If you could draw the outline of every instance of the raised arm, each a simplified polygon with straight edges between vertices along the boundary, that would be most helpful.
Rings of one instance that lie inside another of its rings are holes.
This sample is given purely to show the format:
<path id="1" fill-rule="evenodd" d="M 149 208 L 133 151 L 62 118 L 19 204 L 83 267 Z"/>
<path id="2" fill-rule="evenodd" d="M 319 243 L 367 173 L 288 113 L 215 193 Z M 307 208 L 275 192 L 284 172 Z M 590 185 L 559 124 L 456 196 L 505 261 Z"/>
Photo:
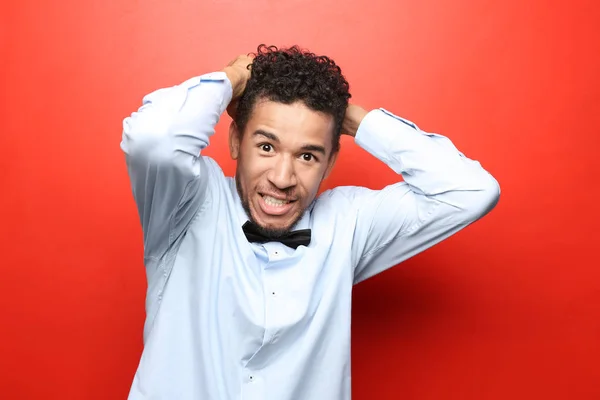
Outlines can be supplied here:
<path id="1" fill-rule="evenodd" d="M 247 66 L 252 62 L 248 56 L 241 56 L 228 65 L 224 70 L 192 78 L 176 86 L 157 90 L 144 97 L 142 107 L 124 120 L 121 147 L 124 152 L 132 189 L 142 226 L 144 238 L 144 257 L 146 261 L 160 258 L 180 235 L 184 233 L 190 222 L 202 205 L 210 186 L 211 177 L 218 169 L 213 160 L 201 156 L 202 150 L 207 146 L 221 115 L 232 99 L 242 94 L 249 72 Z"/>
<path id="2" fill-rule="evenodd" d="M 403 177 L 403 181 L 390 185 L 379 191 L 364 189 L 343 189 L 341 194 L 352 198 L 357 218 L 352 250 L 355 263 L 355 282 L 359 282 L 402 262 L 447 238 L 491 211 L 498 201 L 500 191 L 498 183 L 479 163 L 468 158 L 456 149 L 450 140 L 443 136 L 422 131 L 413 123 L 394 115 L 383 109 L 367 112 L 356 106 L 349 108 L 344 128 L 346 133 L 354 136 L 357 144 L 382 161 Z"/>

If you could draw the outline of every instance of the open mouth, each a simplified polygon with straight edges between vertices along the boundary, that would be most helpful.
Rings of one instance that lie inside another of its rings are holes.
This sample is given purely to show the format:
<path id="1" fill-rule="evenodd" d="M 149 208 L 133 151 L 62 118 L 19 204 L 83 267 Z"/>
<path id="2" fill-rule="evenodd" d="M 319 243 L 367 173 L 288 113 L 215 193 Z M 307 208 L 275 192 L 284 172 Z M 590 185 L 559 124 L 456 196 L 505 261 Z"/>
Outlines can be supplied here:
<path id="1" fill-rule="evenodd" d="M 277 216 L 285 214 L 290 211 L 296 201 L 297 200 L 284 199 L 278 198 L 268 195 L 259 193 L 260 197 L 259 203 L 261 209 L 264 213 L 268 215 Z"/>
<path id="2" fill-rule="evenodd" d="M 265 195 L 261 194 L 261 195 L 265 202 L 266 203 L 271 206 L 282 206 L 290 203 L 294 201 L 284 199 L 280 199 L 267 195 Z"/>

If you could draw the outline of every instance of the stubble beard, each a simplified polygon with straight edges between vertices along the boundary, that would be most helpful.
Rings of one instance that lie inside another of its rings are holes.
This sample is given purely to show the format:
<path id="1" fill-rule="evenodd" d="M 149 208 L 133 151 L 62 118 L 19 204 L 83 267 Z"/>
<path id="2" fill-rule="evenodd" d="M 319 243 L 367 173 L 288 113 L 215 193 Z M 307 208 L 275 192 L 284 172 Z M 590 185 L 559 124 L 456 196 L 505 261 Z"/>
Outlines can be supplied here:
<path id="1" fill-rule="evenodd" d="M 276 229 L 264 227 L 257 222 L 252 214 L 249 204 L 249 200 L 247 195 L 243 190 L 238 173 L 235 176 L 236 187 L 244 210 L 252 223 L 254 223 L 262 235 L 275 240 L 280 238 L 286 234 L 295 226 L 305 213 L 306 209 L 303 209 L 289 227 L 286 228 Z"/>

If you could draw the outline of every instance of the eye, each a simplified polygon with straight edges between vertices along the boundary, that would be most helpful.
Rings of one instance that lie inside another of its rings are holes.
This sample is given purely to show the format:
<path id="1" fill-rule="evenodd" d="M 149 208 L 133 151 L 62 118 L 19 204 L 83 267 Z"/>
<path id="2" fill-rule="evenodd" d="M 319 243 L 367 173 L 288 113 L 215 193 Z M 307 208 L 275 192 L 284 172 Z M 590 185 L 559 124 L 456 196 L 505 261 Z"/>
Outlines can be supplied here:
<path id="1" fill-rule="evenodd" d="M 260 147 L 260 149 L 265 152 L 269 152 L 272 151 L 273 148 L 272 147 L 270 144 L 262 144 L 258 146 Z"/>
<path id="2" fill-rule="evenodd" d="M 309 153 L 305 153 L 303 154 L 302 155 L 302 159 L 305 161 L 309 162 L 315 160 L 315 158 L 313 154 Z"/>

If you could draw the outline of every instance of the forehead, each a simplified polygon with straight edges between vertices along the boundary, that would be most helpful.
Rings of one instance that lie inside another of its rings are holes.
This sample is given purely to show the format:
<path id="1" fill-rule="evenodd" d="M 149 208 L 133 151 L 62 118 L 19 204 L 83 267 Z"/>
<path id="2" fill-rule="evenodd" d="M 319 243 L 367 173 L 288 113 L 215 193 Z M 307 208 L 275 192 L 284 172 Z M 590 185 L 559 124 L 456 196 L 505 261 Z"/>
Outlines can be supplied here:
<path id="1" fill-rule="evenodd" d="M 289 144 L 299 143 L 303 145 L 307 144 L 314 144 L 323 146 L 330 151 L 333 137 L 334 120 L 332 116 L 309 108 L 304 103 L 300 101 L 290 104 L 285 104 L 263 99 L 259 99 L 256 103 L 246 126 L 246 132 L 251 134 L 258 130 L 263 130 L 276 135 L 281 142 L 286 142 Z"/>

